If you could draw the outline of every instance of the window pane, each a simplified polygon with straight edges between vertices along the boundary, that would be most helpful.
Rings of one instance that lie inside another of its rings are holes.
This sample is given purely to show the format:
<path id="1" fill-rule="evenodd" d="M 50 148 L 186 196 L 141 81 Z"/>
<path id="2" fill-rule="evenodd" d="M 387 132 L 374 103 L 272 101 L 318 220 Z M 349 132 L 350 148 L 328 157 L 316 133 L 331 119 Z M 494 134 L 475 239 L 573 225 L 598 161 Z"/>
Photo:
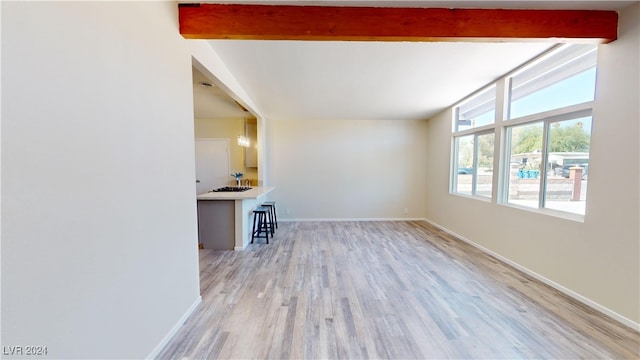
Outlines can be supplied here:
<path id="1" fill-rule="evenodd" d="M 538 208 L 540 191 L 540 175 L 542 150 L 543 122 L 538 122 L 526 125 L 510 127 L 508 130 L 508 138 L 510 142 L 509 162 L 509 183 L 508 202 L 520 205 Z"/>
<path id="2" fill-rule="evenodd" d="M 466 101 L 457 108 L 456 117 L 454 127 L 454 131 L 460 131 L 495 123 L 496 86 L 494 84 L 474 97 Z"/>
<path id="3" fill-rule="evenodd" d="M 593 45 L 571 45 L 564 47 L 552 55 L 524 69 L 513 77 L 511 81 L 510 104 L 509 118 L 512 119 L 594 100 L 594 94 L 596 75 L 597 47 Z"/>
<path id="4" fill-rule="evenodd" d="M 456 157 L 457 161 L 456 168 L 456 185 L 455 192 L 465 194 L 472 195 L 473 151 L 474 147 L 473 143 L 474 135 L 469 136 L 459 137 L 456 138 Z"/>
<path id="5" fill-rule="evenodd" d="M 494 133 L 489 134 L 479 135 L 477 138 L 478 145 L 477 152 L 478 152 L 477 159 L 476 190 L 475 194 L 480 196 L 491 197 L 492 193 L 492 186 L 494 150 Z"/>
<path id="6" fill-rule="evenodd" d="M 549 130 L 549 141 L 548 174 L 545 195 L 545 208 L 554 209 L 584 215 L 585 211 L 590 141 L 592 117 L 586 117 L 577 119 L 551 123 Z"/>

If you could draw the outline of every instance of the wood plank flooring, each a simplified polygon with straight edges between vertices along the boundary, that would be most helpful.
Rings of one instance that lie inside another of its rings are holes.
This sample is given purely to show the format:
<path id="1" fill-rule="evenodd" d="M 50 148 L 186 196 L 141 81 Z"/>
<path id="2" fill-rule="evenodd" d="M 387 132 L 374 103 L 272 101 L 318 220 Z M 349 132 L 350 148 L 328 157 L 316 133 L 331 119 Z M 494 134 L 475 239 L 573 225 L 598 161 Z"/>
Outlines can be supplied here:
<path id="1" fill-rule="evenodd" d="M 268 246 L 262 240 L 243 251 L 200 251 L 201 287 L 203 302 L 159 356 L 158 359 L 380 359 L 472 359 L 524 358 L 547 359 L 640 359 L 640 334 L 614 321 L 434 227 L 422 222 L 283 222 Z"/>

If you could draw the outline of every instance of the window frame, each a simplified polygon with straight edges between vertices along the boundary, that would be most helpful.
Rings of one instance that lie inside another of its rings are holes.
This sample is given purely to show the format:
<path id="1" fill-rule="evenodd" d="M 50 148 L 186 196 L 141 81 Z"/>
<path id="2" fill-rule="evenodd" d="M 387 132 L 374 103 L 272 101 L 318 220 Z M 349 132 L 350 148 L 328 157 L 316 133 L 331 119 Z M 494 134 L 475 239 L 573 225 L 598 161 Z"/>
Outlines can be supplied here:
<path id="1" fill-rule="evenodd" d="M 543 126 L 542 142 L 541 147 L 541 163 L 542 165 L 537 208 L 515 204 L 509 201 L 509 187 L 503 187 L 498 191 L 501 191 L 501 200 L 497 203 L 519 208 L 539 210 L 544 212 L 548 211 L 557 212 L 564 214 L 569 214 L 583 217 L 585 215 L 553 209 L 546 208 L 548 162 L 549 154 L 549 140 L 551 124 L 580 118 L 593 116 L 593 105 L 594 101 L 591 101 L 543 112 L 516 119 L 504 121 L 503 131 L 505 140 L 504 155 L 502 159 L 503 165 L 506 170 L 501 174 L 505 183 L 509 182 L 510 173 L 509 168 L 511 157 L 510 151 L 511 145 L 511 138 L 508 134 L 509 129 L 519 126 L 524 126 L 538 122 L 542 122 Z"/>
<path id="2" fill-rule="evenodd" d="M 451 168 L 451 177 L 454 181 L 450 181 L 450 193 L 453 194 L 463 196 L 468 196 L 489 201 L 491 200 L 495 191 L 492 180 L 491 196 L 477 195 L 477 188 L 478 166 L 478 150 L 479 144 L 478 137 L 490 134 L 494 136 L 494 151 L 493 160 L 495 165 L 495 132 L 494 125 L 492 124 L 477 128 L 464 130 L 464 131 L 452 136 L 452 161 L 453 165 Z M 459 166 L 458 157 L 459 143 L 457 139 L 469 136 L 473 135 L 472 177 L 471 193 L 470 194 L 459 192 L 457 191 L 458 183 L 458 170 Z"/>

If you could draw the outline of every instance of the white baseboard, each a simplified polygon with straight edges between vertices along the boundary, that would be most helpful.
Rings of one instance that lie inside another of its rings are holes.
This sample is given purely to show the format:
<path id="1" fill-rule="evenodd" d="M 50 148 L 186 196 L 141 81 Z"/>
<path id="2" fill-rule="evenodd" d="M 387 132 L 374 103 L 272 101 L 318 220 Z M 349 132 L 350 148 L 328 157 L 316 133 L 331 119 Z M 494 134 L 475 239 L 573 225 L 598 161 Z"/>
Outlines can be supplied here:
<path id="1" fill-rule="evenodd" d="M 594 309 L 635 330 L 640 332 L 640 323 L 637 323 L 588 298 L 545 277 L 513 261 L 458 234 L 439 224 L 425 218 L 426 222 L 461 240 L 503 262 L 544 283 L 558 290 L 568 296 Z"/>
<path id="2" fill-rule="evenodd" d="M 160 342 L 151 352 L 145 359 L 155 359 L 164 348 L 175 335 L 189 317 L 195 311 L 202 301 L 202 297 L 198 296 L 196 300 L 182 316 Z"/>
<path id="3" fill-rule="evenodd" d="M 353 222 L 380 221 L 426 221 L 426 218 L 306 218 L 294 219 L 288 218 L 286 219 L 278 219 L 278 222 L 344 222 L 348 221 Z"/>

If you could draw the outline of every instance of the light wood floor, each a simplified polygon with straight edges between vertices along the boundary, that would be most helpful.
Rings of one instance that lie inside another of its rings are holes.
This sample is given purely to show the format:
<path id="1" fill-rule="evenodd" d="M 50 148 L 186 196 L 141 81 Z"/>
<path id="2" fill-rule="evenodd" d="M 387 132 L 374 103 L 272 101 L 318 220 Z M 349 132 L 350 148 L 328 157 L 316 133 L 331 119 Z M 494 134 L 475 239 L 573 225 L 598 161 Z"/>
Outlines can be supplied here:
<path id="1" fill-rule="evenodd" d="M 299 359 L 306 358 L 333 359 L 376 358 L 394 359 L 461 358 L 628 359 L 640 358 L 640 335 L 568 297 L 435 228 L 423 222 L 282 222 L 269 246 L 261 240 L 244 251 L 202 251 L 200 259 L 202 304 L 160 355 L 159 359 L 248 359 L 252 358 Z"/>

